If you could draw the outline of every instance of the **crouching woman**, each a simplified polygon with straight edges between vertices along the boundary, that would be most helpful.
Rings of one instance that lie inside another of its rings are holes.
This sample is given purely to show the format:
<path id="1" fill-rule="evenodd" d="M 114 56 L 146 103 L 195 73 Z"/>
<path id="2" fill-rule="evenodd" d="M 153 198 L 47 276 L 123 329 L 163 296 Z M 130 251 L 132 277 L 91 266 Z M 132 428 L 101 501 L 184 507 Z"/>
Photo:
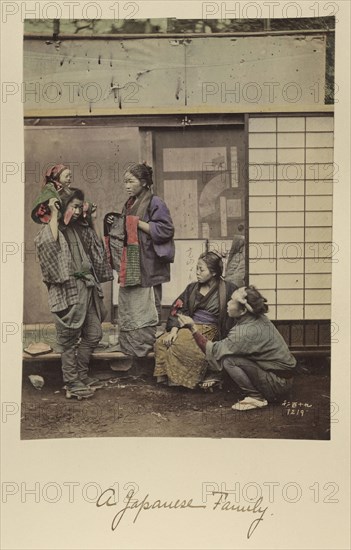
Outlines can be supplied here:
<path id="1" fill-rule="evenodd" d="M 197 330 L 193 320 L 187 316 L 179 314 L 178 319 L 180 325 L 189 328 L 198 346 L 205 354 L 207 360 L 211 366 L 219 371 L 225 370 L 242 392 L 243 398 L 231 408 L 241 411 L 265 407 L 269 401 L 274 401 L 289 391 L 292 385 L 296 361 L 283 338 L 270 320 L 264 315 L 268 310 L 267 301 L 254 286 L 240 288 L 234 291 L 227 305 L 228 316 L 236 320 L 236 324 L 230 331 L 225 339 L 217 342 L 210 342 L 201 334 Z"/>

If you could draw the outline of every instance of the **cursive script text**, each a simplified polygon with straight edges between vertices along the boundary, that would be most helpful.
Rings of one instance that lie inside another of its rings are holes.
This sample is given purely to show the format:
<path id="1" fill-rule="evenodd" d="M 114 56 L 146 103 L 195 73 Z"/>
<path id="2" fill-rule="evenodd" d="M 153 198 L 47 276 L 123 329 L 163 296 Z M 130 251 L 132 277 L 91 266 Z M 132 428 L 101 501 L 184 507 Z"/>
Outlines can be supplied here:
<path id="1" fill-rule="evenodd" d="M 220 491 L 213 491 L 211 494 L 215 500 L 206 504 L 194 504 L 193 499 L 161 500 L 162 499 L 151 500 L 148 493 L 142 500 L 135 499 L 135 493 L 134 489 L 130 489 L 126 496 L 126 504 L 115 513 L 111 523 L 111 530 L 115 531 L 125 517 L 131 516 L 133 523 L 137 521 L 142 511 L 146 511 L 158 509 L 174 510 L 177 509 L 208 509 L 210 508 L 215 511 L 245 513 L 255 517 L 249 526 L 247 533 L 247 538 L 251 537 L 259 525 L 263 520 L 268 507 L 262 507 L 263 497 L 258 498 L 256 502 L 245 505 L 231 502 L 228 498 L 229 493 Z M 116 494 L 114 488 L 109 488 L 101 493 L 96 503 L 97 507 L 109 506 L 117 506 Z"/>
<path id="2" fill-rule="evenodd" d="M 111 524 L 111 529 L 114 531 L 119 525 L 128 510 L 131 511 L 135 511 L 133 522 L 134 524 L 139 516 L 142 510 L 167 509 L 202 508 L 206 508 L 206 505 L 197 505 L 193 504 L 193 499 L 185 500 L 187 499 L 172 501 L 162 501 L 159 499 L 152 501 L 148 500 L 149 496 L 148 494 L 141 500 L 132 500 L 135 493 L 133 489 L 131 489 L 126 496 L 127 503 L 125 507 L 119 510 L 114 517 Z M 106 505 L 107 506 L 112 506 L 117 505 L 115 498 L 115 491 L 113 488 L 109 488 L 102 493 L 99 497 L 96 504 L 99 507 Z"/>

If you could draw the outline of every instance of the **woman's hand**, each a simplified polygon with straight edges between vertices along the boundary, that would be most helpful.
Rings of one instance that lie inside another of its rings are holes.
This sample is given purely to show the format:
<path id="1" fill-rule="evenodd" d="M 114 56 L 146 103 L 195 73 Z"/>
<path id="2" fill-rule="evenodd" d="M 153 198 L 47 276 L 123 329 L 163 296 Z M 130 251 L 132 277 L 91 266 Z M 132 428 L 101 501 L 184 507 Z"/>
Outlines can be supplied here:
<path id="1" fill-rule="evenodd" d="M 163 344 L 168 348 L 175 342 L 178 336 L 178 329 L 177 327 L 173 327 L 170 332 L 169 332 L 164 336 L 163 340 Z"/>
<path id="2" fill-rule="evenodd" d="M 148 234 L 150 234 L 150 228 L 149 223 L 145 222 L 146 221 L 139 220 L 138 223 L 138 229 L 139 229 L 145 233 Z"/>
<path id="3" fill-rule="evenodd" d="M 97 217 L 97 205 L 94 203 L 92 203 L 91 208 L 91 216 L 92 220 L 95 220 Z"/>
<path id="4" fill-rule="evenodd" d="M 102 234 L 100 225 L 97 224 L 97 206 L 95 203 L 91 203 L 90 208 L 90 225 L 91 227 L 95 232 L 99 238 L 100 239 L 102 239 Z M 114 218 L 114 215 L 110 217 Z"/>
<path id="5" fill-rule="evenodd" d="M 186 315 L 182 314 L 178 314 L 177 317 L 179 324 L 182 327 L 190 328 L 191 329 L 195 324 L 192 318 Z"/>
<path id="6" fill-rule="evenodd" d="M 53 197 L 49 200 L 48 205 L 52 214 L 57 214 L 60 209 L 60 204 L 58 200 L 54 197 Z"/>
<path id="7" fill-rule="evenodd" d="M 91 220 L 94 220 L 97 216 L 97 206 L 95 203 L 91 203 L 87 201 L 86 200 L 83 204 L 83 217 L 85 218 L 90 217 Z"/>

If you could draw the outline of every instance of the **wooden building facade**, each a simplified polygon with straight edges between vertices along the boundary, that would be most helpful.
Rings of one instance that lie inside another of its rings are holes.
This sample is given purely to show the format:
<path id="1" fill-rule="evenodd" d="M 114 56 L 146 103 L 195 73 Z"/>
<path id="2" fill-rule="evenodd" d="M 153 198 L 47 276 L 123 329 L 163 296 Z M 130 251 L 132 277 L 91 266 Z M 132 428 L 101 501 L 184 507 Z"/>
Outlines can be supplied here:
<path id="1" fill-rule="evenodd" d="M 164 287 L 164 305 L 168 305 L 194 276 L 197 255 L 205 249 L 217 249 L 226 259 L 235 239 L 246 243 L 241 250 L 245 282 L 256 285 L 268 299 L 271 317 L 292 347 L 327 349 L 330 345 L 331 271 L 338 252 L 332 238 L 332 194 L 337 175 L 333 160 L 333 106 L 325 104 L 326 32 L 309 32 L 206 36 L 201 35 L 173 36 L 63 37 L 59 42 L 43 36 L 25 36 L 23 94 L 25 129 L 25 177 L 26 203 L 24 324 L 51 322 L 46 293 L 34 251 L 33 239 L 39 228 L 30 220 L 30 206 L 40 187 L 43 173 L 49 164 L 65 163 L 72 169 L 74 186 L 82 188 L 99 206 L 98 222 L 102 224 L 104 213 L 120 209 L 126 199 L 122 175 L 129 162 L 146 160 L 154 169 L 155 193 L 164 198 L 170 209 L 176 226 L 176 260 L 172 267 L 172 281 Z M 105 285 L 106 303 L 110 304 L 112 321 L 117 300 L 117 284 Z"/>

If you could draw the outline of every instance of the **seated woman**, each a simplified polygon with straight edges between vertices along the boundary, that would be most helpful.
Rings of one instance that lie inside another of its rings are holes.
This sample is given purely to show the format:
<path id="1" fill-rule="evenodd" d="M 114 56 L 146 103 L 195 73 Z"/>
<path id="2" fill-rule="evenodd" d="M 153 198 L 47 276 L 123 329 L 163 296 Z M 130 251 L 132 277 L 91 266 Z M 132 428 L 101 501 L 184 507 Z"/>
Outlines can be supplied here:
<path id="1" fill-rule="evenodd" d="M 203 382 L 207 369 L 207 363 L 205 357 L 192 338 L 190 333 L 185 330 L 180 330 L 181 326 L 178 321 L 177 312 L 179 311 L 192 316 L 199 332 L 211 340 L 225 337 L 231 325 L 230 320 L 227 316 L 226 309 L 228 299 L 237 287 L 232 283 L 222 280 L 223 263 L 221 258 L 216 252 L 208 252 L 200 255 L 197 265 L 197 281 L 188 285 L 184 291 L 174 302 L 166 326 L 167 333 L 159 337 L 155 345 L 155 360 L 156 364 L 154 372 L 158 382 L 163 382 L 172 385 L 179 385 L 192 389 Z"/>
<path id="2" fill-rule="evenodd" d="M 227 337 L 217 342 L 211 342 L 198 330 L 194 320 L 185 315 L 178 315 L 178 321 L 180 326 L 189 328 L 194 339 L 211 366 L 219 371 L 225 370 L 243 393 L 243 399 L 231 406 L 235 410 L 244 411 L 267 406 L 268 401 L 274 401 L 290 390 L 296 365 L 296 361 L 283 338 L 271 321 L 264 315 L 268 311 L 267 300 L 252 286 L 238 288 L 232 295 L 228 305 L 228 315 L 237 322 L 230 331 Z"/>

